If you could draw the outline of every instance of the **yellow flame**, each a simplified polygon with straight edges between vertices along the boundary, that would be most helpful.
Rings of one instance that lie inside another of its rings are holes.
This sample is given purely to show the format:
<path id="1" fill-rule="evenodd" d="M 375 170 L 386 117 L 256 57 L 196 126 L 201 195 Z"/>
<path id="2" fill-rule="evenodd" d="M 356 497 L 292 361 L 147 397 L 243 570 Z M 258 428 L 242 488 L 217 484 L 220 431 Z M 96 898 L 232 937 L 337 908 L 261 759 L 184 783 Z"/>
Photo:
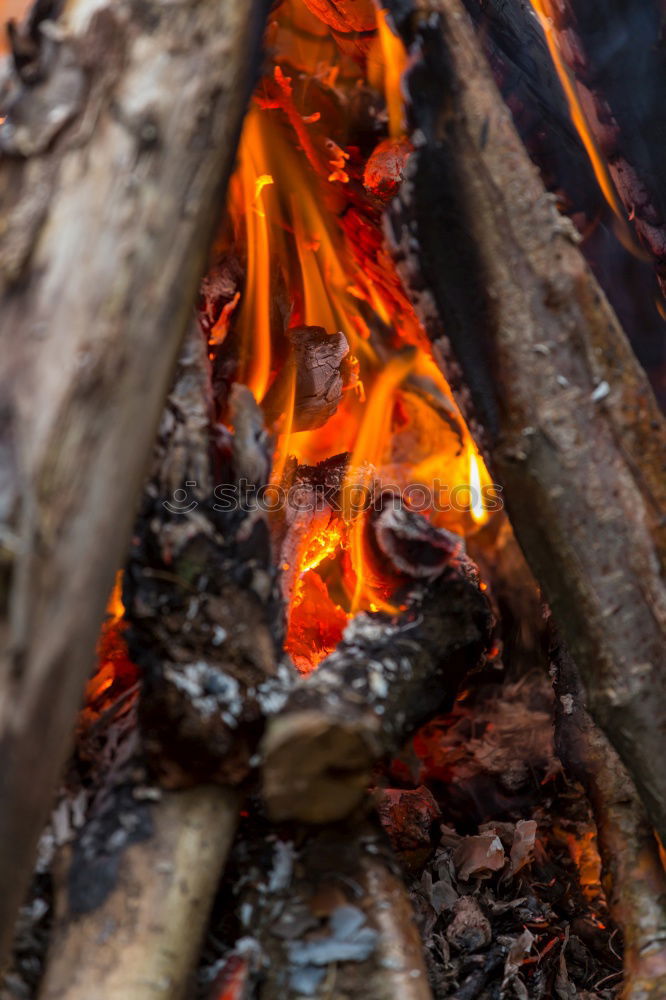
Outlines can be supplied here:
<path id="1" fill-rule="evenodd" d="M 481 525 L 485 523 L 488 519 L 488 513 L 484 507 L 482 493 L 482 476 L 481 471 L 482 463 L 480 459 L 473 448 L 470 447 L 469 457 L 470 512 L 472 517 L 476 524 Z"/>

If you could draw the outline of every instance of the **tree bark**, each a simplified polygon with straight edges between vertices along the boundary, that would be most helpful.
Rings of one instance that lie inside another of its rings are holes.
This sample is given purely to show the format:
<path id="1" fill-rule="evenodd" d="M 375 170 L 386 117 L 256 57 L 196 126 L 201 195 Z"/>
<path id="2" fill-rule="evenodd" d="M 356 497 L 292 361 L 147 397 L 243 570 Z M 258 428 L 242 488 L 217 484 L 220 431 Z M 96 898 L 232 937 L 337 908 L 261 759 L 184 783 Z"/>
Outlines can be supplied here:
<path id="1" fill-rule="evenodd" d="M 584 678 L 590 710 L 629 770 L 661 839 L 666 839 L 666 772 L 662 766 L 663 728 L 666 717 L 666 676 L 663 670 L 666 633 L 666 476 L 666 427 L 645 378 L 610 307 L 580 255 L 573 226 L 559 215 L 527 156 L 479 52 L 466 13 L 457 0 L 436 0 L 420 4 L 390 4 L 416 59 L 407 81 L 416 153 L 387 225 L 398 264 L 494 476 L 501 485 L 515 532 Z"/>
<path id="2" fill-rule="evenodd" d="M 35 846 L 65 757 L 114 571 L 121 564 L 159 415 L 220 211 L 253 74 L 265 3 L 210 0 L 160 5 L 72 0 L 61 21 L 31 24 L 32 58 L 18 62 L 0 128 L 0 295 L 0 451 L 2 455 L 0 581 L 0 885 L 0 956 L 4 953 L 30 870 Z"/>

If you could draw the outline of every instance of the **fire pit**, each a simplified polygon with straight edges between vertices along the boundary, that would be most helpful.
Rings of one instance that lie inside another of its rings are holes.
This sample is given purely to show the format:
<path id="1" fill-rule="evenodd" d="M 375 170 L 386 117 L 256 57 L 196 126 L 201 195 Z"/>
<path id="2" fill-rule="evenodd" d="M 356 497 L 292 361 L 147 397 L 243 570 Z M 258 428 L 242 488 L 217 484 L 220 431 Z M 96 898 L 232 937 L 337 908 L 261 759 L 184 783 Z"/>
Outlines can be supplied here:
<path id="1" fill-rule="evenodd" d="M 408 0 L 281 0 L 277 3 L 137 5 L 38 4 L 8 33 L 0 166 L 18 193 L 0 241 L 5 318 L 27 342 L 11 350 L 1 378 L 5 393 L 7 658 L 0 810 L 0 876 L 8 885 L 0 925 L 10 947 L 2 998 L 253 1000 L 276 998 L 659 1000 L 666 995 L 666 886 L 660 842 L 666 834 L 666 781 L 663 770 L 666 507 L 666 426 L 651 389 L 664 390 L 664 176 L 653 138 L 664 124 L 652 87 L 663 75 L 662 49 L 648 47 L 629 100 L 609 51 L 625 66 L 632 24 L 644 41 L 662 15 L 611 4 L 603 25 L 577 1 Z M 117 572 L 91 671 L 89 650 L 113 570 Z M 44 414 L 26 416 L 30 390 L 45 394 Z M 44 331 L 56 287 L 52 337 Z"/>

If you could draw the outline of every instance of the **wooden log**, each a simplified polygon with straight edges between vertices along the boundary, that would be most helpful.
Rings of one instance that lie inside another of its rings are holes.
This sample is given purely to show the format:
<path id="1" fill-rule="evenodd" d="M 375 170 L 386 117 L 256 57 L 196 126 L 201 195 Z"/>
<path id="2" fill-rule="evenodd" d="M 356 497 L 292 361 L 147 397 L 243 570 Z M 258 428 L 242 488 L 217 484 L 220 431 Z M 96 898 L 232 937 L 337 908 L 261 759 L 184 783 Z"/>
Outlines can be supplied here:
<path id="1" fill-rule="evenodd" d="M 666 706 L 666 675 L 663 670 L 666 629 L 666 476 L 666 424 L 613 312 L 582 259 L 572 225 L 558 215 L 521 143 L 478 49 L 467 15 L 456 0 L 426 0 L 421 4 L 391 4 L 416 61 L 406 81 L 416 151 L 399 198 L 392 203 L 387 225 L 397 262 L 496 482 L 501 483 L 514 530 L 584 678 L 590 711 L 622 758 L 662 839 L 666 838 L 666 772 L 660 764 Z"/>
<path id="2" fill-rule="evenodd" d="M 556 750 L 568 773 L 583 785 L 591 801 L 598 832 L 599 847 L 605 872 L 605 888 L 612 916 L 622 933 L 624 948 L 624 971 L 623 1000 L 660 1000 L 666 993 L 666 878 L 657 841 L 650 827 L 649 820 L 626 769 L 604 735 L 595 725 L 585 707 L 585 697 L 576 666 L 563 644 L 555 640 L 552 656 L 558 700 L 556 716 Z"/>
<path id="3" fill-rule="evenodd" d="M 277 820 L 294 819 L 309 823 L 329 823 L 348 815 L 359 805 L 367 789 L 374 764 L 387 753 L 400 747 L 415 729 L 434 714 L 450 707 L 463 676 L 479 664 L 489 643 L 492 618 L 486 598 L 466 561 L 456 562 L 449 550 L 449 562 L 436 564 L 436 576 L 412 586 L 401 611 L 361 613 L 349 624 L 337 649 L 322 662 L 315 673 L 297 683 L 279 714 L 270 720 L 263 743 L 263 792 L 270 815 Z M 442 559 L 442 551 L 422 535 L 417 539 L 421 557 L 425 548 L 437 561 Z M 409 536 L 400 548 L 402 569 L 408 562 Z M 386 527 L 382 534 L 385 546 L 392 532 Z"/>
<path id="4" fill-rule="evenodd" d="M 56 878 L 56 920 L 44 977 L 39 995 L 40 1000 L 150 1000 L 183 1000 L 199 953 L 210 909 L 235 831 L 239 805 L 238 793 L 229 789 L 203 785 L 193 789 L 163 793 L 162 798 L 148 807 L 146 836 L 131 843 L 122 852 L 112 891 L 92 912 L 86 906 L 87 894 L 81 898 L 85 875 L 79 868 L 85 863 L 80 854 L 76 857 L 78 892 L 74 894 L 71 888 L 70 858 L 63 859 L 60 878 Z M 92 866 L 88 877 L 95 882 L 96 871 Z"/>
<path id="5" fill-rule="evenodd" d="M 3 652 L 0 678 L 0 956 L 4 954 L 32 864 L 34 849 L 64 760 L 114 574 L 121 564 L 158 419 L 219 215 L 255 66 L 265 3 L 210 0 L 163 5 L 150 10 L 129 0 L 95 3 L 73 0 L 58 21 L 49 20 L 58 5 L 43 5 L 31 83 L 14 74 L 0 132 L 0 331 L 0 376 L 2 465 L 0 631 Z"/>

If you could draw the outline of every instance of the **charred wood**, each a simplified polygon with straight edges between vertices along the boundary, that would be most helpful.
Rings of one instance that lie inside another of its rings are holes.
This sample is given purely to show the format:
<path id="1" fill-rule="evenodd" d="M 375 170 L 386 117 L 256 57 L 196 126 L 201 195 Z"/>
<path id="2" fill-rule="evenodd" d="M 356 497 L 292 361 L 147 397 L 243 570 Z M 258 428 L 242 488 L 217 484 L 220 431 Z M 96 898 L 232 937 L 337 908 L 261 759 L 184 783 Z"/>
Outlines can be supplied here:
<path id="1" fill-rule="evenodd" d="M 666 773 L 661 765 L 663 721 L 666 717 L 666 680 L 662 668 L 666 621 L 664 569 L 666 562 L 666 427 L 646 380 L 613 313 L 579 253 L 574 228 L 556 212 L 524 150 L 477 47 L 467 16 L 457 0 L 439 0 L 431 4 L 394 4 L 405 39 L 419 57 L 407 78 L 416 151 L 399 199 L 392 203 L 388 225 L 399 267 L 493 475 L 502 486 L 514 530 L 584 678 L 591 713 L 615 747 L 632 776 L 658 833 L 666 838 Z"/>
<path id="2" fill-rule="evenodd" d="M 306 6 L 324 22 L 336 30 L 344 33 L 372 31 L 376 25 L 376 10 L 371 0 L 305 0 Z"/>
<path id="3" fill-rule="evenodd" d="M 214 1 L 157 8 L 150 16 L 133 2 L 90 4 L 75 0 L 56 22 L 50 18 L 63 5 L 39 4 L 39 26 L 29 21 L 30 51 L 13 38 L 18 70 L 5 79 L 2 103 L 0 186 L 0 310 L 2 337 L 0 372 L 2 467 L 0 625 L 2 644 L 0 735 L 0 955 L 4 953 L 31 870 L 35 845 L 66 755 L 113 577 L 123 557 L 156 428 L 223 199 L 256 60 L 265 4 L 260 0 L 243 5 Z"/>
<path id="4" fill-rule="evenodd" d="M 595 725 L 586 709 L 584 692 L 576 666 L 563 644 L 555 639 L 552 653 L 557 697 L 556 750 L 568 773 L 584 786 L 592 805 L 598 832 L 599 845 L 606 876 L 606 893 L 613 918 L 622 931 L 624 942 L 624 1000 L 658 1000 L 666 994 L 666 879 L 657 841 L 644 808 L 626 769 L 605 736 Z"/>
<path id="5" fill-rule="evenodd" d="M 340 495 L 349 463 L 349 453 L 343 453 L 324 460 L 315 466 L 301 465 L 293 457 L 287 461 L 283 477 L 283 485 L 289 501 L 273 520 L 274 547 L 280 554 L 281 573 L 280 577 L 283 599 L 286 606 L 291 605 L 299 575 L 299 567 L 304 564 L 309 550 L 317 544 L 317 538 L 324 536 L 342 523 L 342 509 Z"/>
<path id="6" fill-rule="evenodd" d="M 350 814 L 363 799 L 373 765 L 385 754 L 400 747 L 416 728 L 438 711 L 450 707 L 461 679 L 479 664 L 489 643 L 491 617 L 486 599 L 466 561 L 456 561 L 449 550 L 444 553 L 424 538 L 406 540 L 403 534 L 400 549 L 402 566 L 409 562 L 410 542 L 415 544 L 412 554 L 418 563 L 425 547 L 433 556 L 430 578 L 413 583 L 402 610 L 395 613 L 375 612 L 358 614 L 347 628 L 337 649 L 321 663 L 317 671 L 296 685 L 281 712 L 270 720 L 263 743 L 263 790 L 270 814 L 276 819 L 294 819 L 310 823 L 328 823 Z M 392 546 L 398 533 L 385 526 L 382 536 L 385 547 L 393 533 Z"/>
<path id="7" fill-rule="evenodd" d="M 257 505 L 252 490 L 265 484 L 270 471 L 272 443 L 264 428 L 262 415 L 249 390 L 234 385 L 229 403 L 234 432 L 212 439 L 208 362 L 205 342 L 197 328 L 190 335 L 159 432 L 153 468 L 134 533 L 124 584 L 129 650 L 142 671 L 140 713 L 145 752 L 163 784 L 172 788 L 205 781 L 236 784 L 247 776 L 266 712 L 273 709 L 290 677 L 287 666 L 281 664 L 282 612 L 266 515 Z M 222 502 L 215 502 L 214 487 Z M 185 493 L 182 503 L 173 501 Z"/>

